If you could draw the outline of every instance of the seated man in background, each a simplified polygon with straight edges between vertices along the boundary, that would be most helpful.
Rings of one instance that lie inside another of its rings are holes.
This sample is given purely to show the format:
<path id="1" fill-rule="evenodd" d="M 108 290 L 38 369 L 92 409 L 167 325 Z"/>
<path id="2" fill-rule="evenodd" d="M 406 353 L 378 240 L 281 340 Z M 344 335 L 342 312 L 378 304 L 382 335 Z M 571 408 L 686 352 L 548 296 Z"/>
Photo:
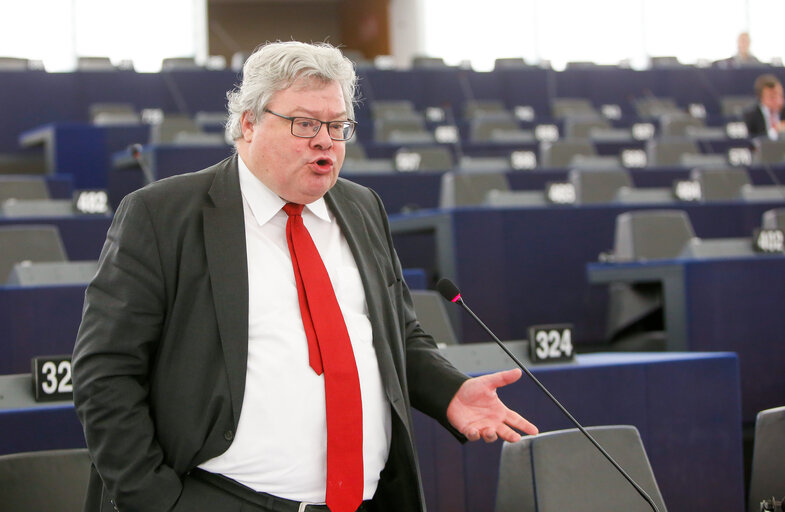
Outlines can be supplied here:
<path id="1" fill-rule="evenodd" d="M 785 129 L 785 115 L 783 93 L 783 86 L 777 77 L 771 74 L 765 74 L 758 77 L 755 82 L 754 88 L 758 103 L 744 113 L 744 119 L 750 138 L 765 136 L 772 140 L 776 140 L 780 137 L 780 133 Z"/>
<path id="2" fill-rule="evenodd" d="M 229 94 L 228 134 L 235 142 L 236 154 L 205 170 L 161 180 L 126 196 L 117 210 L 100 258 L 99 269 L 85 296 L 85 306 L 73 358 L 74 399 L 93 464 L 85 511 L 154 512 L 316 512 L 419 512 L 425 508 L 413 435 L 412 405 L 438 420 L 459 438 L 518 441 L 520 431 L 534 435 L 538 429 L 500 402 L 495 390 L 520 378 L 519 369 L 469 379 L 440 355 L 432 337 L 421 329 L 400 267 L 381 200 L 373 191 L 338 177 L 344 159 L 346 141 L 353 137 L 356 78 L 352 63 L 332 46 L 287 42 L 264 45 L 246 60 L 241 86 Z"/>
<path id="3" fill-rule="evenodd" d="M 715 66 L 722 68 L 737 68 L 755 66 L 759 66 L 763 63 L 753 55 L 750 50 L 751 42 L 750 37 L 748 32 L 741 32 L 737 39 L 737 53 L 729 58 L 723 59 L 715 62 Z"/>

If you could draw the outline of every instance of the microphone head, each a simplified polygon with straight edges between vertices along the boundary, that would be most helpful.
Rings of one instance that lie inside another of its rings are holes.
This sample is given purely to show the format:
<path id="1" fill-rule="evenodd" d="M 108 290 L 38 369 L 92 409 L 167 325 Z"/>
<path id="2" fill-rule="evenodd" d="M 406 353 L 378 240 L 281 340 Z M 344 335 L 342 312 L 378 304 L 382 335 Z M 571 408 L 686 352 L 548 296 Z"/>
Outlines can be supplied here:
<path id="1" fill-rule="evenodd" d="M 451 302 L 457 303 L 461 301 L 461 295 L 459 290 L 457 286 L 450 280 L 446 278 L 441 278 L 438 282 L 436 287 L 440 294 L 447 300 Z"/>

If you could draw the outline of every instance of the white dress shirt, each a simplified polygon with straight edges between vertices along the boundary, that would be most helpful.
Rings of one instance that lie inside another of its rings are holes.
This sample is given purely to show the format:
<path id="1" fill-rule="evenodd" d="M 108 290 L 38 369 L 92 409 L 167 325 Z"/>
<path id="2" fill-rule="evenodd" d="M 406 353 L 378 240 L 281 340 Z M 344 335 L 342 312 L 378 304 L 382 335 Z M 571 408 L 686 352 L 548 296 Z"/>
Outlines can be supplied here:
<path id="1" fill-rule="evenodd" d="M 326 431 L 324 377 L 316 374 L 309 365 L 307 343 L 301 316 L 292 264 L 285 233 L 287 215 L 281 209 L 286 203 L 254 176 L 238 156 L 240 184 L 243 198 L 247 251 L 249 288 L 249 329 L 247 374 L 243 407 L 234 440 L 227 451 L 199 466 L 204 470 L 222 474 L 255 490 L 298 501 L 324 503 L 326 486 Z M 372 343 L 372 331 L 360 274 L 348 244 L 323 198 L 305 206 L 302 214 L 303 220 L 325 264 L 349 333 L 359 373 L 363 413 L 364 500 L 372 498 L 388 456 L 391 434 L 390 407 L 385 395 L 375 352 Z"/>

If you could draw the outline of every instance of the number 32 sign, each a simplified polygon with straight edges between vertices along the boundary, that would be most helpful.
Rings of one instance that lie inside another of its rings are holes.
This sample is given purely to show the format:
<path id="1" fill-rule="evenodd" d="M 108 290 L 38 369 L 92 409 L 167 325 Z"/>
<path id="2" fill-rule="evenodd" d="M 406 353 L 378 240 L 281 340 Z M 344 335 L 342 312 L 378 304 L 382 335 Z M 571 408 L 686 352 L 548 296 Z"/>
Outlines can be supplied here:
<path id="1" fill-rule="evenodd" d="M 40 356 L 32 359 L 32 372 L 34 391 L 34 397 L 36 401 L 45 401 L 72 400 L 73 396 L 73 387 L 71 379 L 71 356 Z"/>

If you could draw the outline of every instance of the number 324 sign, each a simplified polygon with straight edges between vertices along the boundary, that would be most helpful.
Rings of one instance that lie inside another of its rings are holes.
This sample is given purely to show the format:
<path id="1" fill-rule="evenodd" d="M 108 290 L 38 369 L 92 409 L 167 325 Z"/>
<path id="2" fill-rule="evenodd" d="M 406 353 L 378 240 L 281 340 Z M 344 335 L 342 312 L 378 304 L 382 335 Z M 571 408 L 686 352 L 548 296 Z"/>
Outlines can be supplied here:
<path id="1" fill-rule="evenodd" d="M 554 324 L 552 325 L 538 325 L 529 327 L 530 360 L 534 363 L 542 362 L 571 361 L 575 359 L 574 348 L 572 342 L 572 325 L 566 324 Z"/>
<path id="2" fill-rule="evenodd" d="M 40 356 L 32 359 L 32 372 L 34 391 L 34 396 L 36 401 L 46 401 L 69 400 L 73 400 L 73 387 L 71 379 L 71 356 Z"/>

